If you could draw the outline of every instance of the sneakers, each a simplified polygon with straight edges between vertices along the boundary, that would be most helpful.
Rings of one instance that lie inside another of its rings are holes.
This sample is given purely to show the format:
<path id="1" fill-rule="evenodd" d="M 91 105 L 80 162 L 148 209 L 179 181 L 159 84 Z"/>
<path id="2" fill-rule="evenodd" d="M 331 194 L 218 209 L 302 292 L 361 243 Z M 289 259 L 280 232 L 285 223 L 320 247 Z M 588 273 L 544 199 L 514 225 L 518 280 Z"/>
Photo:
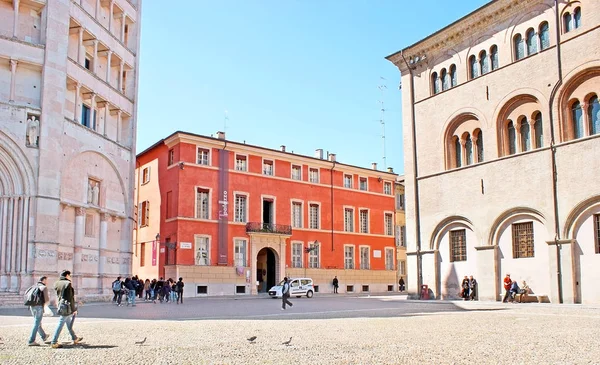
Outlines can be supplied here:
<path id="1" fill-rule="evenodd" d="M 38 343 L 34 341 L 35 342 L 30 342 L 29 341 L 28 346 L 40 346 L 40 344 L 38 344 Z"/>
<path id="2" fill-rule="evenodd" d="M 286 309 L 282 308 L 280 309 L 283 311 Z"/>
<path id="3" fill-rule="evenodd" d="M 64 347 L 60 344 L 58 343 L 54 343 L 50 346 L 55 349 L 59 348 L 63 348 Z"/>
<path id="4" fill-rule="evenodd" d="M 83 339 L 82 337 L 77 337 L 77 338 L 73 340 L 73 342 L 75 345 L 81 343 Z"/>
<path id="5" fill-rule="evenodd" d="M 43 338 L 43 342 L 47 343 L 50 341 L 48 341 L 50 336 L 49 334 L 45 334 L 47 335 Z"/>

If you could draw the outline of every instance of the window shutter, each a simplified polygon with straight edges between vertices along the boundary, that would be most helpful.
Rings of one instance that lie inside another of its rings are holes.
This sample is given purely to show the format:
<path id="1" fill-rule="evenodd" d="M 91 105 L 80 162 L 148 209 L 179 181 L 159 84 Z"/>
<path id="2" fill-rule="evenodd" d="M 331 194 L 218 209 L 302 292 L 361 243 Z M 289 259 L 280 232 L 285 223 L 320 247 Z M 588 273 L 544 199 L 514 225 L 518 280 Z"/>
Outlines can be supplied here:
<path id="1" fill-rule="evenodd" d="M 149 219 L 149 201 L 146 201 L 146 205 L 145 209 L 146 211 L 145 220 L 144 224 L 147 225 L 148 225 Z"/>

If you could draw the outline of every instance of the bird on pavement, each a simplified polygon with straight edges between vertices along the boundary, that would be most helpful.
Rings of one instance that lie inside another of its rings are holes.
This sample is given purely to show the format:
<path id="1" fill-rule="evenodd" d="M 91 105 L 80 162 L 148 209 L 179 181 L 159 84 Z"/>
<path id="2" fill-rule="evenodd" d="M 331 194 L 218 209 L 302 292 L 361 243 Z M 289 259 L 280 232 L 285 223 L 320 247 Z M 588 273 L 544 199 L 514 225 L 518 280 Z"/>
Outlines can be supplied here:
<path id="1" fill-rule="evenodd" d="M 292 338 L 291 336 L 289 340 L 282 343 L 283 344 L 287 346 L 289 346 L 291 344 Z"/>
<path id="2" fill-rule="evenodd" d="M 144 339 L 140 341 L 136 341 L 135 344 L 138 345 L 143 345 L 146 341 L 147 337 L 144 338 Z"/>
<path id="3" fill-rule="evenodd" d="M 246 339 L 251 343 L 253 344 L 256 342 L 254 342 L 257 338 L 257 336 L 253 336 L 249 338 Z"/>

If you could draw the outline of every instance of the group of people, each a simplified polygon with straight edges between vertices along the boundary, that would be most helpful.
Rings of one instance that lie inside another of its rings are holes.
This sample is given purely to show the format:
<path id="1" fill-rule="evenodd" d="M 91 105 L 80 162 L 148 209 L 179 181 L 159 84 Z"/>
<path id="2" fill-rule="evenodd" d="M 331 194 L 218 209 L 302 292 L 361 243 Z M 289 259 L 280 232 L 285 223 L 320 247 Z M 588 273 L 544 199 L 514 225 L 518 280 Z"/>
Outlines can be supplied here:
<path id="1" fill-rule="evenodd" d="M 512 280 L 510 275 L 511 274 L 507 273 L 503 281 L 503 285 L 505 290 L 505 294 L 503 299 L 503 303 L 510 302 L 515 303 L 516 295 L 523 295 L 529 293 L 529 287 L 525 281 L 522 282 L 522 287 L 520 288 L 517 282 Z"/>
<path id="2" fill-rule="evenodd" d="M 461 284 L 461 288 L 460 295 L 465 301 L 470 300 L 476 300 L 477 298 L 477 285 L 478 285 L 476 280 L 472 275 L 468 277 L 466 276 L 465 275 Z"/>
<path id="3" fill-rule="evenodd" d="M 35 341 L 38 333 L 44 343 L 50 342 L 52 348 L 60 348 L 64 347 L 57 341 L 65 324 L 65 322 L 74 345 L 82 342 L 83 338 L 76 335 L 73 329 L 73 323 L 77 314 L 77 305 L 75 301 L 75 294 L 71 279 L 71 272 L 68 270 L 63 270 L 60 275 L 59 280 L 54 283 L 54 290 L 56 290 L 58 314 L 60 318 L 51 340 L 50 335 L 45 332 L 42 326 L 42 320 L 44 313 L 52 313 L 48 306 L 51 305 L 48 292 L 48 280 L 46 276 L 42 276 L 37 283 L 29 289 L 26 293 L 31 292 L 32 301 L 29 304 L 29 308 L 34 318 L 34 324 L 28 342 L 28 346 L 37 346 L 41 345 Z"/>
<path id="4" fill-rule="evenodd" d="M 144 281 L 136 276 L 123 280 L 119 276 L 112 284 L 112 289 L 114 294 L 112 302 L 118 306 L 122 306 L 122 296 L 126 295 L 127 301 L 127 305 L 136 306 L 135 301 L 137 296 L 145 301 L 151 301 L 155 304 L 157 299 L 162 303 L 174 302 L 183 304 L 183 298 L 184 284 L 182 276 L 177 282 L 171 278 L 164 280 L 162 276 L 159 280 L 153 279 L 151 282 L 148 278 Z"/>

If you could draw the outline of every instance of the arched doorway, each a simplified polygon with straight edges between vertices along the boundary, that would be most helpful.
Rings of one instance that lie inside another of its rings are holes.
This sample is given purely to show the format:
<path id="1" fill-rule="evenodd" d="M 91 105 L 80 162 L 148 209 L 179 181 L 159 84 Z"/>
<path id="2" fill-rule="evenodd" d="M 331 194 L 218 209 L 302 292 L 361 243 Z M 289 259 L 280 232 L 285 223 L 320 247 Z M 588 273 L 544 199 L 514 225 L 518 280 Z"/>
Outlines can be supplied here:
<path id="1" fill-rule="evenodd" d="M 256 270 L 257 280 L 259 283 L 258 292 L 266 293 L 272 286 L 276 285 L 277 281 L 277 263 L 276 254 L 274 250 L 268 247 L 265 247 L 258 252 Z"/>

